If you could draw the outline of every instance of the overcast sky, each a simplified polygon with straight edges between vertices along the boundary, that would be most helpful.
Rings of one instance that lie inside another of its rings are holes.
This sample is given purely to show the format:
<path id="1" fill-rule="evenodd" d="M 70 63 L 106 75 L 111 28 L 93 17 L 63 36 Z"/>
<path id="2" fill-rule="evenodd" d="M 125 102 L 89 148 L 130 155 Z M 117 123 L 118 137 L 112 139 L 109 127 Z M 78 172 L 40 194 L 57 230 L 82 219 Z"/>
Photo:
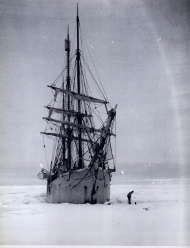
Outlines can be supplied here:
<path id="1" fill-rule="evenodd" d="M 51 84 L 63 69 L 65 57 L 64 50 L 64 40 L 66 36 L 68 23 L 70 27 L 70 36 L 72 40 L 75 27 L 76 9 L 76 3 L 79 3 L 80 22 L 88 45 L 93 47 L 91 54 L 107 95 L 112 106 L 118 103 L 117 114 L 117 164 L 127 163 L 166 164 L 174 167 L 179 166 L 183 172 L 189 172 L 190 150 L 190 133 L 189 129 L 190 117 L 190 26 L 190 1 L 186 0 L 119 0 L 115 1 L 107 0 L 77 0 L 0 0 L 0 57 L 1 61 L 0 70 L 1 96 L 0 101 L 1 121 L 0 160 L 1 166 L 22 166 L 38 168 L 40 163 L 47 165 L 43 145 L 43 139 L 39 132 L 44 131 L 46 123 L 41 119 L 48 113 L 44 108 L 50 101 L 52 97 L 51 91 L 45 86 Z"/>

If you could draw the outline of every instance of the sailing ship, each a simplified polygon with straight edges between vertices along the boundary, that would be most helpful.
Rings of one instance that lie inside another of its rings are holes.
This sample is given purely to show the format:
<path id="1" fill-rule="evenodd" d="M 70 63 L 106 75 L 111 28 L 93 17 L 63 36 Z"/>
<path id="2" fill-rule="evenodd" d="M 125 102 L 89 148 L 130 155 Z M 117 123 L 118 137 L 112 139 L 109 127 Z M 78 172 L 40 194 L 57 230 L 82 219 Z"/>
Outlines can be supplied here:
<path id="1" fill-rule="evenodd" d="M 93 204 L 100 203 L 102 204 L 110 201 L 110 185 L 112 173 L 116 171 L 115 160 L 113 153 L 113 142 L 116 136 L 115 132 L 116 106 L 111 108 L 101 82 L 99 84 L 95 79 L 84 55 L 84 48 L 83 35 L 80 24 L 77 4 L 76 31 L 76 51 L 71 56 L 71 42 L 69 36 L 69 27 L 65 42 L 66 64 L 65 68 L 52 84 L 48 86 L 52 91 L 54 96 L 52 101 L 46 107 L 48 111 L 48 116 L 43 118 L 47 122 L 47 126 L 45 131 L 41 133 L 44 137 L 50 138 L 54 141 L 52 157 L 49 170 L 42 168 L 39 174 L 37 175 L 39 179 L 47 179 L 47 187 L 46 200 L 50 203 L 71 203 L 80 204 L 89 203 Z M 89 82 L 94 82 L 94 85 L 99 93 L 99 97 L 92 96 Z M 90 76 L 91 80 L 87 80 L 87 76 Z M 102 119 L 103 114 L 105 120 Z"/>

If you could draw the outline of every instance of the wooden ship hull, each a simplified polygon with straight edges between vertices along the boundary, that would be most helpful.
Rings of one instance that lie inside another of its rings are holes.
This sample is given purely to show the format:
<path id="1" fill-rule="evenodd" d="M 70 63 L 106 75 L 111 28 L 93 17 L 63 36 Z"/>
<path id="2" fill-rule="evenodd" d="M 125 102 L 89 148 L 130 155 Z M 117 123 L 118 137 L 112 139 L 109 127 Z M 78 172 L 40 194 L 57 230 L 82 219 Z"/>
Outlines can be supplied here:
<path id="1" fill-rule="evenodd" d="M 52 203 L 67 203 L 82 204 L 89 203 L 94 204 L 98 203 L 102 204 L 110 201 L 110 188 L 111 174 L 105 170 L 101 170 L 97 173 L 95 179 L 95 173 L 87 168 L 75 171 L 71 174 L 67 173 L 63 174 L 58 177 L 52 182 L 47 185 L 47 193 L 46 198 L 47 202 Z"/>

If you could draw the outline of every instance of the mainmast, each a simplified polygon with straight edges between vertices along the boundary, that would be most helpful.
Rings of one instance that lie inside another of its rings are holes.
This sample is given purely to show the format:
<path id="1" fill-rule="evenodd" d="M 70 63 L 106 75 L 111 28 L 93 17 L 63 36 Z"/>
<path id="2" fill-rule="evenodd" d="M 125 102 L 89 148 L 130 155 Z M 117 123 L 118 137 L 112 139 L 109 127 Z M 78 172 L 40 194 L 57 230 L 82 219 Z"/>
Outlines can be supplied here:
<path id="1" fill-rule="evenodd" d="M 65 41 L 65 48 L 67 59 L 67 68 L 66 85 L 66 90 L 69 91 L 70 91 L 70 48 L 69 31 L 69 27 L 68 25 L 68 30 L 67 39 Z M 68 156 L 67 165 L 66 165 L 68 170 L 72 169 L 71 168 L 71 135 L 72 131 L 70 127 L 71 126 L 68 126 L 67 131 L 68 138 L 67 141 Z M 67 98 L 67 107 L 68 113 L 70 110 L 70 95 L 68 95 Z M 68 123 L 70 123 L 70 114 L 68 114 Z"/>
<path id="2" fill-rule="evenodd" d="M 77 48 L 76 52 L 77 68 L 77 82 L 78 94 L 82 93 L 81 92 L 80 85 L 80 57 L 79 40 L 79 24 L 78 7 L 78 2 L 77 5 L 77 19 L 76 17 L 77 25 Z M 79 158 L 78 167 L 79 169 L 82 168 L 82 161 L 83 159 L 82 154 L 82 150 L 81 133 L 81 128 L 79 128 L 78 140 Z M 81 106 L 81 100 L 78 100 L 78 124 L 81 125 L 82 123 Z"/>

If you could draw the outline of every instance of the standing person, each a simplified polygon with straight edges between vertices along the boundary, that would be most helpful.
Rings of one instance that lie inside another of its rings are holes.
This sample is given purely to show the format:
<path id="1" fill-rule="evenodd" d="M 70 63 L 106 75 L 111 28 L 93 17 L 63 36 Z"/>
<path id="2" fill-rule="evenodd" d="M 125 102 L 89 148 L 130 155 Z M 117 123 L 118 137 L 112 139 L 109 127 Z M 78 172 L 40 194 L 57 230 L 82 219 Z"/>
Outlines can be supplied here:
<path id="1" fill-rule="evenodd" d="M 132 191 L 127 194 L 128 202 L 130 205 L 131 203 L 131 197 L 134 192 L 135 191 Z"/>

